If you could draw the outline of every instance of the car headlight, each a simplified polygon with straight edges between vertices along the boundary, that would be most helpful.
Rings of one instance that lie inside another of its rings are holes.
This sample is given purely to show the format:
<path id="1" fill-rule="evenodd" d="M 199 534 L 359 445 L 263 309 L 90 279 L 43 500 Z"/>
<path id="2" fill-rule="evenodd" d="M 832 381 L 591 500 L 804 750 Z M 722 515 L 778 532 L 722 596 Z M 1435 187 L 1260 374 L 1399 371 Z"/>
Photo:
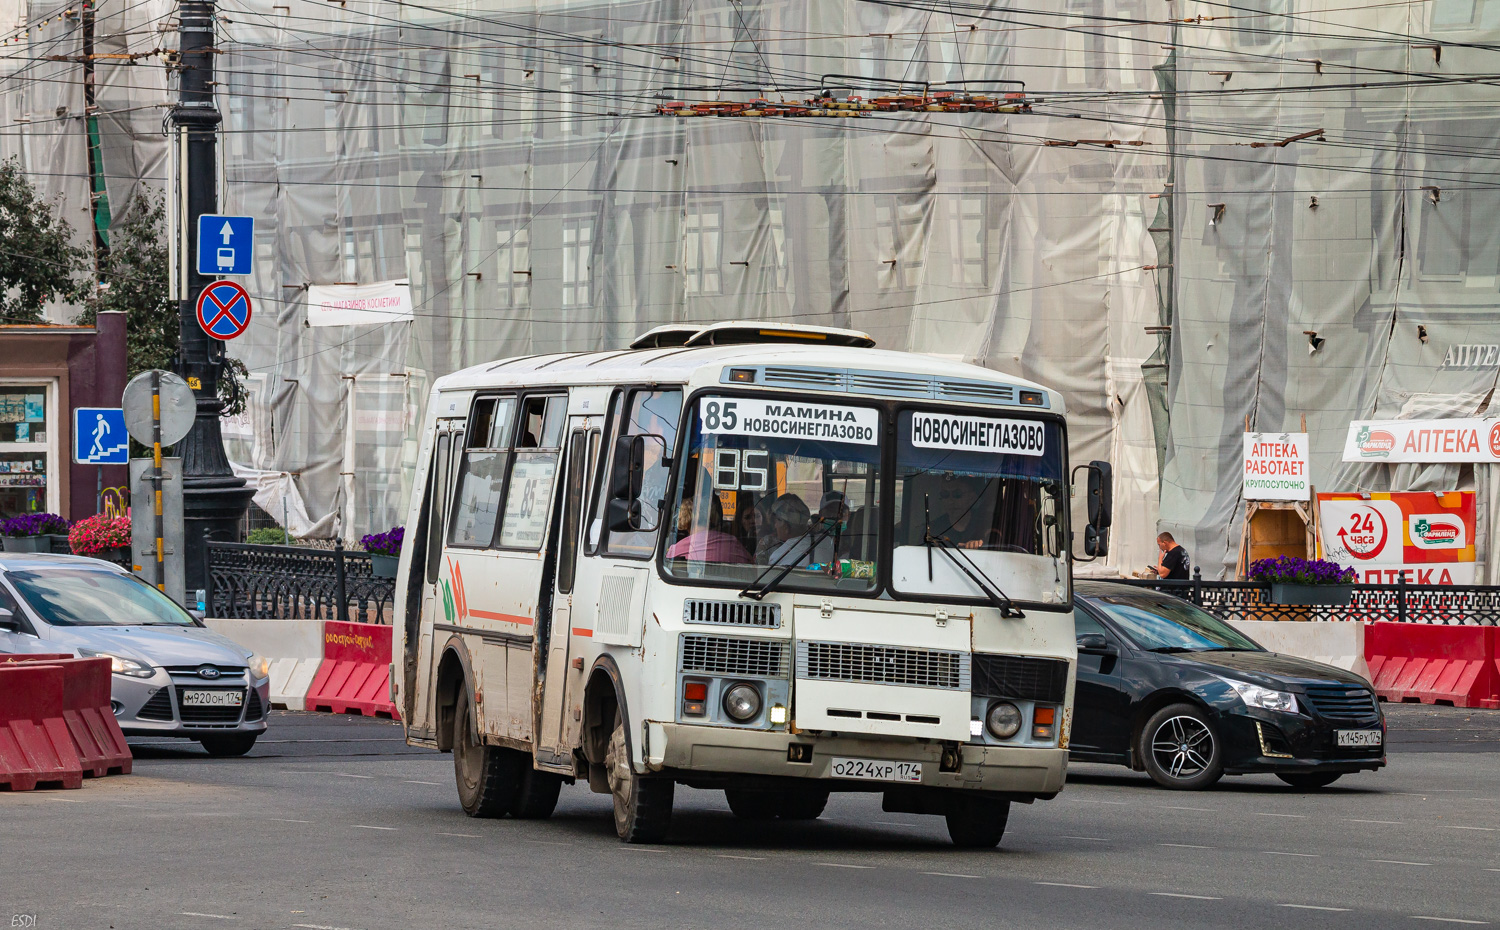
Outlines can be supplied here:
<path id="1" fill-rule="evenodd" d="M 1223 681 L 1235 690 L 1246 706 L 1287 713 L 1298 713 L 1298 705 L 1295 695 L 1224 677 Z"/>
<path id="2" fill-rule="evenodd" d="M 734 720 L 741 723 L 749 722 L 759 715 L 761 707 L 761 697 L 758 689 L 752 685 L 741 683 L 728 688 L 722 700 L 724 711 Z"/>
<path id="3" fill-rule="evenodd" d="M 257 654 L 252 654 L 247 657 L 247 664 L 249 671 L 249 679 L 252 681 L 263 679 L 267 677 L 269 673 L 269 664 L 267 659 Z"/>
<path id="4" fill-rule="evenodd" d="M 1020 729 L 1023 721 L 1023 717 L 1020 710 L 1014 704 L 1004 701 L 995 703 L 990 706 L 986 715 L 986 727 L 995 738 L 1002 740 L 1006 740 L 1015 736 Z"/>
<path id="5" fill-rule="evenodd" d="M 133 659 L 104 652 L 85 649 L 78 649 L 79 657 L 92 658 L 107 658 L 111 660 L 111 672 L 115 674 L 136 678 L 151 678 L 155 673 L 155 668 Z"/>

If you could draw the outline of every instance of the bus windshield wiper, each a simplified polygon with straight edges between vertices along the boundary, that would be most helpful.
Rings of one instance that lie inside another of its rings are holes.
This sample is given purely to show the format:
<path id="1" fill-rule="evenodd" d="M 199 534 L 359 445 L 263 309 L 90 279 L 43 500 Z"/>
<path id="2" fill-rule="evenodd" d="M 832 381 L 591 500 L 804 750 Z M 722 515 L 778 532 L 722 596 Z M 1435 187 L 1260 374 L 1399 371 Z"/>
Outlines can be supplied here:
<path id="1" fill-rule="evenodd" d="M 816 522 L 805 532 L 791 540 L 792 544 L 782 557 L 771 564 L 744 589 L 739 592 L 739 596 L 760 600 L 775 589 L 798 563 L 793 557 L 798 552 L 800 543 L 805 539 L 810 539 L 805 550 L 809 558 L 814 554 L 818 545 L 839 528 L 839 521 L 823 519 Z M 780 571 L 774 577 L 762 584 L 762 580 L 770 573 L 779 567 Z"/>
<path id="2" fill-rule="evenodd" d="M 962 549 L 953 545 L 947 538 L 934 536 L 929 531 L 924 538 L 930 554 L 934 547 L 941 552 L 982 591 L 990 602 L 1000 610 L 1001 617 L 1007 619 L 1024 619 L 1026 615 L 1014 606 L 1014 602 L 980 569 L 968 557 Z"/>
<path id="3" fill-rule="evenodd" d="M 973 563 L 963 551 L 944 537 L 935 536 L 931 531 L 930 516 L 930 499 L 924 498 L 924 542 L 927 548 L 929 581 L 932 577 L 931 559 L 934 548 L 941 552 L 982 591 L 990 602 L 1000 610 L 1003 619 L 1025 619 L 1025 614 L 1014 606 L 1014 602 L 981 570 Z"/>

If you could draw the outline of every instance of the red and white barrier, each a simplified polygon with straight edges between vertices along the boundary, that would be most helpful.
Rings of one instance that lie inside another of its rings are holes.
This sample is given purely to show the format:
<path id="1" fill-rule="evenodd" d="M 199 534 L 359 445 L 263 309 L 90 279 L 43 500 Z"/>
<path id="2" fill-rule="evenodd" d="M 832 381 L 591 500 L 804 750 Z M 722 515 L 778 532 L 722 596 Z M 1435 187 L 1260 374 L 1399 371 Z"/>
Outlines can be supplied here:
<path id="1" fill-rule="evenodd" d="M 241 619 L 207 619 L 206 624 L 213 630 L 267 659 L 270 666 L 270 701 L 273 707 L 305 711 L 305 697 L 323 662 L 323 620 Z"/>
<path id="2" fill-rule="evenodd" d="M 78 658 L 50 655 L 11 655 L 0 658 L 0 789 L 30 790 L 40 786 L 79 788 L 85 776 L 101 777 L 110 774 L 129 774 L 133 758 L 110 707 L 110 660 L 102 658 Z"/>
<path id="3" fill-rule="evenodd" d="M 1500 632 L 1494 627 L 1377 622 L 1369 624 L 1366 634 L 1367 656 L 1377 693 L 1386 700 L 1428 703 L 1446 703 L 1461 707 L 1500 708 Z"/>
<path id="4" fill-rule="evenodd" d="M 390 625 L 311 620 L 207 619 L 206 625 L 246 648 L 266 657 L 270 663 L 271 705 L 288 709 L 360 714 L 394 719 L 399 716 L 388 695 L 392 645 Z"/>

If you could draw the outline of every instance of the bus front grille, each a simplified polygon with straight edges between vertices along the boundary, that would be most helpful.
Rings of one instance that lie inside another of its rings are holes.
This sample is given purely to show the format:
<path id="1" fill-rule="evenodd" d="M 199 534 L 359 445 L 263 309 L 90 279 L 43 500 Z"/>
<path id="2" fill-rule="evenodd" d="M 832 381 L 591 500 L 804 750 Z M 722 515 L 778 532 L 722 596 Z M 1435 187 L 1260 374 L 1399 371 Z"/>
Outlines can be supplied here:
<path id="1" fill-rule="evenodd" d="M 971 675 L 969 654 L 961 652 L 857 643 L 802 641 L 797 643 L 797 677 L 803 679 L 868 683 L 930 688 L 969 690 Z"/>
<path id="2" fill-rule="evenodd" d="M 781 641 L 692 634 L 683 634 L 681 642 L 679 671 L 728 676 L 787 677 L 786 644 Z"/>
<path id="3" fill-rule="evenodd" d="M 684 604 L 684 623 L 746 626 L 772 629 L 780 627 L 780 606 L 775 604 L 697 599 L 687 599 Z"/>

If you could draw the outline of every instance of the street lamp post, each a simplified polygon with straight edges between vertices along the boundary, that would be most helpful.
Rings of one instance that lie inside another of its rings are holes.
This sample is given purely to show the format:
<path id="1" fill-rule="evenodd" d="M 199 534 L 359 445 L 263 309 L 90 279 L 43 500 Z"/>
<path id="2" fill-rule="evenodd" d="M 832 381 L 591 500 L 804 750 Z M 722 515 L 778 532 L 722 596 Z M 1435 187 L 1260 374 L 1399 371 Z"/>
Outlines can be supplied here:
<path id="1" fill-rule="evenodd" d="M 220 116 L 214 101 L 215 30 L 213 0 L 180 0 L 180 96 L 169 118 L 169 145 L 177 147 L 175 162 L 182 177 L 171 179 L 183 193 L 179 216 L 177 259 L 181 267 L 172 271 L 185 286 L 179 290 L 180 347 L 177 368 L 193 390 L 197 400 L 196 419 L 191 431 L 177 446 L 183 469 L 185 533 L 185 588 L 190 592 L 208 587 L 207 546 L 209 540 L 235 541 L 253 491 L 234 475 L 225 454 L 220 427 L 221 403 L 218 394 L 224 343 L 206 334 L 197 320 L 196 304 L 200 294 L 212 279 L 197 272 L 196 226 L 200 215 L 217 213 L 216 145 Z"/>

